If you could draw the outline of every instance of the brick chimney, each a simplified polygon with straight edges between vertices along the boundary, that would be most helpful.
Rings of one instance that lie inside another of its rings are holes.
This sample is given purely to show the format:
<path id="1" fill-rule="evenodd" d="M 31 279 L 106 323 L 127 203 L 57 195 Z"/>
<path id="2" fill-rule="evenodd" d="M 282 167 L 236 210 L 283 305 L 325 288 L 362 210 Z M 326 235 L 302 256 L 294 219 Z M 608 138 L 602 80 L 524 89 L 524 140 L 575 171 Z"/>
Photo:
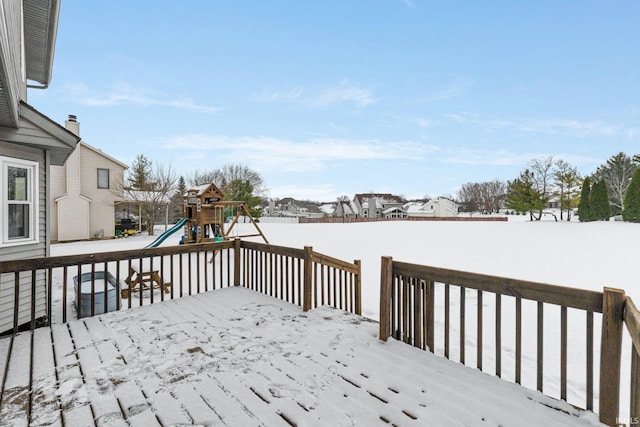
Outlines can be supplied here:
<path id="1" fill-rule="evenodd" d="M 77 120 L 77 116 L 75 115 L 70 114 L 65 122 L 65 128 L 74 134 L 79 137 L 80 135 L 80 125 L 78 121 Z"/>

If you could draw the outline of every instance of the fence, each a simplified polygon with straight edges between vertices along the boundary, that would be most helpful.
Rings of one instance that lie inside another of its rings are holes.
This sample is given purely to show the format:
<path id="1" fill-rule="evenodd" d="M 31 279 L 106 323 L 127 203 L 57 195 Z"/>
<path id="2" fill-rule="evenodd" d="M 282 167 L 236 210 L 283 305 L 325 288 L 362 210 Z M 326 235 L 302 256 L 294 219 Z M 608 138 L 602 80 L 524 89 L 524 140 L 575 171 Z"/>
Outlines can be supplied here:
<path id="1" fill-rule="evenodd" d="M 299 305 L 307 310 L 325 303 L 347 311 L 361 313 L 361 277 L 359 260 L 351 264 L 315 252 L 309 247 L 302 250 L 236 240 L 220 242 L 102 253 L 9 261 L 0 262 L 0 302 L 0 325 L 6 325 L 0 332 L 16 333 L 22 328 L 34 329 L 41 324 L 67 322 L 70 317 L 72 292 L 75 299 L 76 311 L 79 317 L 90 316 L 104 312 L 146 305 L 229 286 L 244 286 Z M 319 270 L 326 272 L 320 277 L 312 273 Z"/>
<path id="2" fill-rule="evenodd" d="M 404 217 L 400 218 L 370 217 L 327 217 L 315 218 L 299 217 L 299 223 L 352 223 L 373 222 L 396 221 L 436 221 L 473 222 L 507 222 L 508 218 L 505 216 L 478 216 L 474 217 L 470 216 L 459 216 L 455 217 Z"/>
<path id="3" fill-rule="evenodd" d="M 640 315 L 630 299 L 625 297 L 623 291 L 607 288 L 602 293 L 584 290 L 398 262 L 389 257 L 383 257 L 381 269 L 380 308 L 380 339 L 385 340 L 391 336 L 408 344 L 433 352 L 440 352 L 451 360 L 455 348 L 460 363 L 468 364 L 466 349 L 472 341 L 466 331 L 467 320 L 475 314 L 475 362 L 478 369 L 488 371 L 483 364 L 485 357 L 485 312 L 492 312 L 495 316 L 490 326 L 494 352 L 491 356 L 495 362 L 493 369 L 497 376 L 503 377 L 503 333 L 506 325 L 512 326 L 515 351 L 514 381 L 521 385 L 523 368 L 523 337 L 523 304 L 532 305 L 535 321 L 535 375 L 536 388 L 544 393 L 545 383 L 544 369 L 550 362 L 545 356 L 545 313 L 553 314 L 544 307 L 559 306 L 559 360 L 554 362 L 559 369 L 560 396 L 552 396 L 567 401 L 568 341 L 577 341 L 585 344 L 586 362 L 584 382 L 586 390 L 582 403 L 570 403 L 593 411 L 595 389 L 595 362 L 599 362 L 599 413 L 601 421 L 609 425 L 618 425 L 619 413 L 623 317 L 633 341 L 630 420 L 638 419 L 640 380 Z M 569 335 L 568 316 L 570 311 L 576 318 L 584 316 L 585 341 Z M 594 360 L 594 342 L 597 338 L 594 326 L 594 315 L 598 316 L 601 326 L 599 360 Z M 476 303 L 475 313 L 466 305 L 473 297 Z M 513 308 L 511 319 L 503 319 L 503 314 Z M 451 336 L 454 323 L 457 328 L 458 340 Z M 436 329 L 436 311 L 439 315 L 438 324 L 442 330 Z M 486 294 L 493 295 L 493 302 L 485 298 Z"/>

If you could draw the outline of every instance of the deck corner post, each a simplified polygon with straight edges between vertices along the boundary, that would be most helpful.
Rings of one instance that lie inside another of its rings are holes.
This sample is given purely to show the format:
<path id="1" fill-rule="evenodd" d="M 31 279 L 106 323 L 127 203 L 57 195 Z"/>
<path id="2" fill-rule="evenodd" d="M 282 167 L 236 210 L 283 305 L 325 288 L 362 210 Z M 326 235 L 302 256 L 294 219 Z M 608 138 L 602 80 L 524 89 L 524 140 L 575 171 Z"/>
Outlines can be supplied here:
<path id="1" fill-rule="evenodd" d="M 619 413 L 621 356 L 622 348 L 622 338 L 624 317 L 625 295 L 623 290 L 604 287 L 603 296 L 602 332 L 600 358 L 600 397 L 599 406 L 600 422 L 610 426 L 616 426 Z"/>
<path id="2" fill-rule="evenodd" d="M 361 260 L 354 260 L 354 263 L 357 267 L 357 271 L 355 285 L 355 311 L 357 315 L 362 315 L 362 292 L 361 287 L 362 275 L 362 271 Z"/>
<path id="3" fill-rule="evenodd" d="M 310 246 L 304 246 L 304 266 L 303 289 L 303 311 L 307 311 L 311 310 L 312 306 L 312 264 L 313 248 Z"/>
<path id="4" fill-rule="evenodd" d="M 241 263 L 240 259 L 241 245 L 241 239 L 235 239 L 234 242 L 234 286 L 241 286 L 240 277 L 241 277 L 240 270 Z"/>
<path id="5" fill-rule="evenodd" d="M 379 335 L 379 339 L 386 342 L 390 335 L 391 323 L 390 315 L 391 293 L 393 278 L 393 257 L 383 256 L 381 260 L 381 270 L 380 293 Z"/>

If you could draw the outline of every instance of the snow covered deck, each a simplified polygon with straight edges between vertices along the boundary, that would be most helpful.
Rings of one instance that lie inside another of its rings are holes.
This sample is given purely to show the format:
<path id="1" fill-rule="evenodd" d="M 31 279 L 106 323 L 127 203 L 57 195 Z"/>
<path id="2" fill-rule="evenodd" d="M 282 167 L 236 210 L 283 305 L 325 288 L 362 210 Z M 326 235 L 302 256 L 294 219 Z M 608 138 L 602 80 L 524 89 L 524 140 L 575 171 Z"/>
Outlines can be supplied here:
<path id="1" fill-rule="evenodd" d="M 0 404 L 0 421 L 12 425 L 38 425 L 114 425 L 149 426 L 155 425 L 298 426 L 450 425 L 523 426 L 598 425 L 595 414 L 576 411 L 570 405 L 390 339 L 386 344 L 378 340 L 378 325 L 361 317 L 325 306 L 305 313 L 297 306 L 239 287 L 234 287 L 35 330 L 33 356 L 29 331 L 0 341 L 0 367 L 4 367 L 10 353 L 9 367 L 3 372 L 4 390 Z M 28 392 L 30 382 L 33 390 L 31 399 Z M 33 377 L 29 378 L 32 357 Z"/>

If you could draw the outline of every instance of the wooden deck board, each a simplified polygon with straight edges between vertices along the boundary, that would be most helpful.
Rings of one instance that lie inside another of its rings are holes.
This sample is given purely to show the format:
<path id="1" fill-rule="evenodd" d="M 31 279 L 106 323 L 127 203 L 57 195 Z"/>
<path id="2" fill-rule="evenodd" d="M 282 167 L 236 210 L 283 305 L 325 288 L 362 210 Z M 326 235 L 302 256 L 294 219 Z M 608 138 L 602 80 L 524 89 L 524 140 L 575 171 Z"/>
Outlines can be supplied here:
<path id="1" fill-rule="evenodd" d="M 209 377 L 195 384 L 195 390 L 199 393 L 206 404 L 213 409 L 223 424 L 230 427 L 234 426 L 253 425 L 258 424 L 258 420 L 250 415 L 240 402 L 231 395 L 223 390 L 215 380 Z"/>
<path id="2" fill-rule="evenodd" d="M 60 406 L 60 402 L 54 391 L 57 389 L 55 365 L 53 354 L 51 331 L 47 328 L 42 328 L 34 331 L 33 381 L 32 384 L 32 395 L 33 405 L 47 409 L 41 413 L 40 411 L 33 412 L 32 423 L 38 425 L 62 425 Z"/>
<path id="3" fill-rule="evenodd" d="M 245 289 L 232 288 L 130 310 L 126 310 L 37 330 L 34 335 L 34 410 L 37 421 L 52 420 L 53 425 L 117 425 L 143 426 L 166 425 L 262 425 L 266 426 L 383 425 L 413 426 L 424 425 L 432 419 L 448 419 L 453 424 L 479 424 L 485 417 L 489 424 L 510 425 L 514 411 L 544 411 L 543 419 L 523 419 L 531 425 L 590 425 L 581 418 L 543 407 L 538 399 L 551 406 L 557 404 L 548 398 L 516 390 L 516 386 L 391 340 L 384 344 L 376 338 L 377 325 L 333 309 L 323 308 L 303 313 L 300 308 Z M 5 392 L 30 384 L 24 374 L 30 351 L 30 333 L 16 335 Z M 2 414 L 18 425 L 25 423 L 29 413 L 3 404 Z M 9 339 L 0 340 L 0 361 L 7 355 Z M 477 385 L 480 374 L 482 389 L 467 390 L 470 377 Z M 562 409 L 572 413 L 568 405 L 556 402 Z M 514 394 L 521 396 L 512 401 L 504 397 Z"/>
<path id="4" fill-rule="evenodd" d="M 202 398 L 199 392 L 195 390 L 194 386 L 191 384 L 179 384 L 175 389 L 173 393 L 174 397 L 182 403 L 184 409 L 192 420 L 192 424 L 199 425 L 215 425 L 216 423 L 221 424 L 221 420 L 216 413 Z"/>
<path id="5" fill-rule="evenodd" d="M 30 370 L 31 340 L 31 333 L 21 333 L 14 337 L 12 352 L 9 356 L 9 363 L 4 390 L 2 394 L 2 406 L 0 410 L 0 419 L 6 419 L 10 416 L 14 419 L 17 425 L 27 425 L 29 414 L 29 389 L 30 383 L 29 374 Z"/>

